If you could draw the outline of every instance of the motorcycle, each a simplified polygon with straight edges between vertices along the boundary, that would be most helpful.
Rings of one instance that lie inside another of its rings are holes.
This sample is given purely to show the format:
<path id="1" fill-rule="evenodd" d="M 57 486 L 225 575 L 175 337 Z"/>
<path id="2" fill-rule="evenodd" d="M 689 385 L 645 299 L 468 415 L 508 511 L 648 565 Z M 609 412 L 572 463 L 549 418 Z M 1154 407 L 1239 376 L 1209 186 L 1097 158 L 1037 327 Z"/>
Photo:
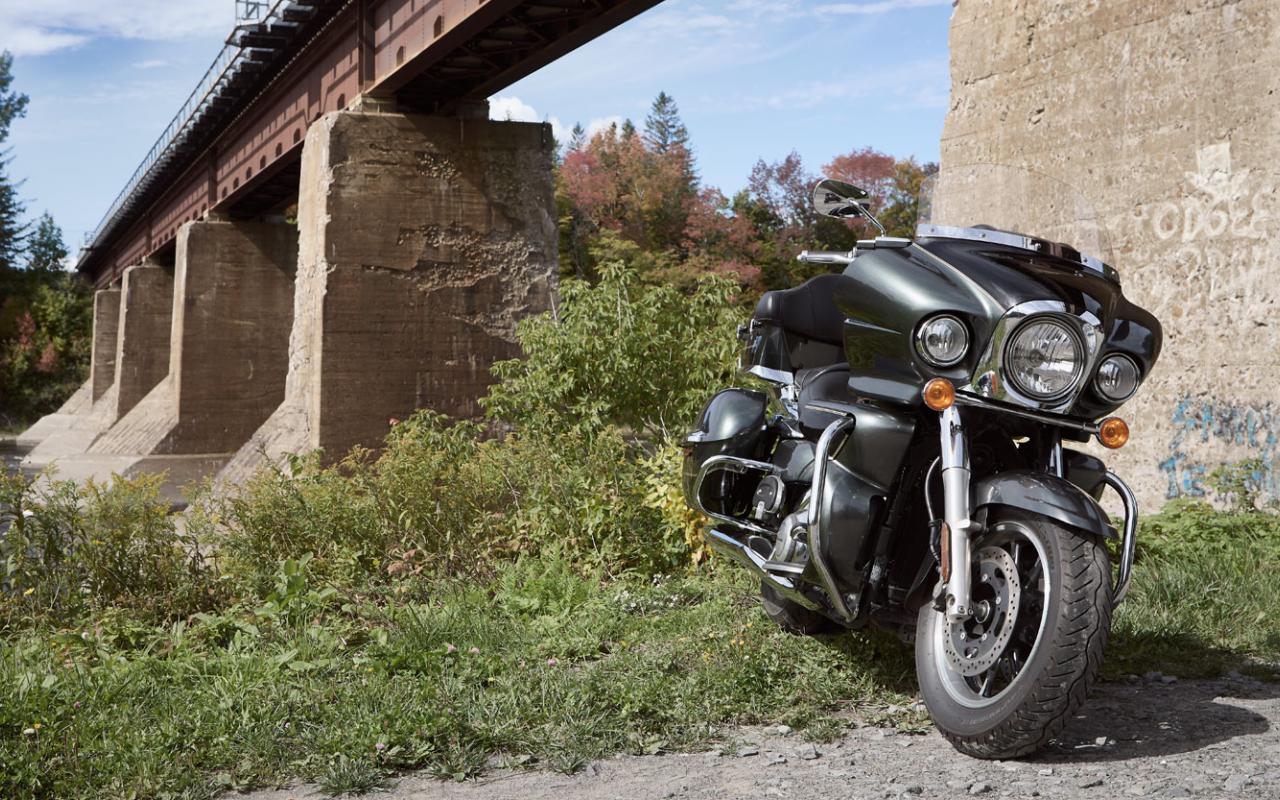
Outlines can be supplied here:
<path id="1" fill-rule="evenodd" d="M 686 439 L 683 486 L 688 505 L 713 520 L 709 544 L 759 577 L 765 612 L 782 628 L 801 635 L 871 624 L 898 630 L 914 642 L 919 689 L 936 727 L 961 752 L 979 758 L 1004 759 L 1027 755 L 1048 744 L 1082 705 L 1102 661 L 1112 615 L 1129 587 L 1139 514 L 1133 492 L 1097 456 L 1065 444 L 1095 441 L 1112 450 L 1126 444 L 1130 430 L 1115 413 L 1150 373 L 1161 351 L 1162 327 L 1152 315 L 1124 298 L 1118 273 L 1100 257 L 1060 242 L 1014 231 L 1031 221 L 1093 242 L 1103 253 L 1102 226 L 1072 192 L 1039 176 L 991 164 L 944 172 L 947 190 L 924 201 L 915 238 L 885 237 L 864 190 L 839 180 L 821 180 L 813 190 L 814 209 L 821 215 L 875 225 L 881 233 L 846 253 L 802 253 L 799 260 L 844 268 L 790 289 L 765 293 L 738 335 L 744 346 L 742 369 L 765 388 L 729 388 L 714 395 Z M 1100 502 L 1107 488 L 1117 493 L 1124 520 L 1118 531 Z M 999 228 L 968 221 L 973 212 L 988 212 L 1003 223 Z M 1113 541 L 1118 554 L 1115 576 L 1107 545 Z"/>

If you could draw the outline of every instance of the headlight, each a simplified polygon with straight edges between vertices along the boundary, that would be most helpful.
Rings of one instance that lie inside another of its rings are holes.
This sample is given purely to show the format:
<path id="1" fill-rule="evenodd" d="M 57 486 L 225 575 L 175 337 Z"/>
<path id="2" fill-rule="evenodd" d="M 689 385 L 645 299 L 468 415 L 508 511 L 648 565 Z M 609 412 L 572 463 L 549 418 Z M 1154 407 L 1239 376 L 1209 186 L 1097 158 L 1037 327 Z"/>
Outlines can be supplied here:
<path id="1" fill-rule="evenodd" d="M 1094 382 L 1095 389 L 1102 398 L 1112 402 L 1122 402 L 1130 398 L 1137 390 L 1140 380 L 1140 372 L 1138 366 L 1129 356 L 1116 354 L 1104 359 L 1098 369 Z"/>
<path id="2" fill-rule="evenodd" d="M 918 351 L 924 360 L 936 367 L 948 367 L 960 362 L 967 352 L 969 339 L 967 329 L 963 322 L 954 316 L 942 315 L 928 320 L 919 328 L 916 339 Z"/>
<path id="3" fill-rule="evenodd" d="M 1005 372 L 1015 388 L 1031 398 L 1044 401 L 1056 399 L 1066 394 L 1078 383 L 1083 367 L 1083 347 L 1077 334 L 1064 323 L 1053 319 L 1032 319 L 1023 323 L 1007 346 L 1005 358 Z"/>

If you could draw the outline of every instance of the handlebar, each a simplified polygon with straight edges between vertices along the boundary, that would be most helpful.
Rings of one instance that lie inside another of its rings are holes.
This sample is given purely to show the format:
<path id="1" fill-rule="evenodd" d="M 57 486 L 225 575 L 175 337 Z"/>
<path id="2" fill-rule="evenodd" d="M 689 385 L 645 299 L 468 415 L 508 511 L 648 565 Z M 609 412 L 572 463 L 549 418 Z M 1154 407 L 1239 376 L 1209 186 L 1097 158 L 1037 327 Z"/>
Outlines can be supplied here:
<path id="1" fill-rule="evenodd" d="M 816 264 L 839 265 L 847 266 L 853 262 L 854 252 L 807 251 L 802 252 L 797 256 L 797 260 L 804 263 Z"/>

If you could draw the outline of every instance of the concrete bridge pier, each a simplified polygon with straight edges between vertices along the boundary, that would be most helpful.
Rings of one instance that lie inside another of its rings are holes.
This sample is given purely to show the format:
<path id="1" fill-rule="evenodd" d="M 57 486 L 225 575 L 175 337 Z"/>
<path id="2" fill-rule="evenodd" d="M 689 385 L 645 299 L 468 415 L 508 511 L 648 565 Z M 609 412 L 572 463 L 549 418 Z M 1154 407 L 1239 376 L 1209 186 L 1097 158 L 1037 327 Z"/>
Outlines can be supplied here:
<path id="1" fill-rule="evenodd" d="M 154 262 L 146 262 L 126 270 L 123 276 L 115 351 L 115 419 L 123 417 L 168 374 L 174 279 L 173 269 Z"/>
<path id="2" fill-rule="evenodd" d="M 283 222 L 238 222 L 214 220 L 188 223 L 180 231 L 177 242 L 164 377 L 90 449 L 90 454 L 155 456 L 198 455 L 224 460 L 262 423 L 283 398 L 297 247 L 296 228 Z"/>
<path id="3" fill-rule="evenodd" d="M 490 364 L 519 355 L 514 326 L 521 317 L 548 309 L 557 274 L 557 241 L 552 182 L 553 138 L 547 125 L 381 113 L 337 112 L 311 126 L 304 144 L 298 213 L 299 258 L 285 400 L 221 473 L 220 481 L 239 482 L 265 459 L 322 448 L 328 460 L 338 459 L 354 446 L 378 447 L 390 423 L 424 407 L 461 418 L 478 415 L 478 401 L 491 382 Z"/>
<path id="4" fill-rule="evenodd" d="M 23 462 L 28 469 L 41 469 L 60 456 L 85 452 L 95 439 L 116 420 L 116 371 L 121 313 L 122 288 L 116 287 L 96 291 L 94 298 L 90 374 L 85 383 L 57 411 L 42 418 L 16 438 L 18 446 L 30 450 Z"/>
<path id="5" fill-rule="evenodd" d="M 91 401 L 95 403 L 104 397 L 114 384 L 122 290 L 117 288 L 96 291 L 94 298 L 93 336 L 91 344 L 91 365 L 90 370 L 91 392 Z"/>

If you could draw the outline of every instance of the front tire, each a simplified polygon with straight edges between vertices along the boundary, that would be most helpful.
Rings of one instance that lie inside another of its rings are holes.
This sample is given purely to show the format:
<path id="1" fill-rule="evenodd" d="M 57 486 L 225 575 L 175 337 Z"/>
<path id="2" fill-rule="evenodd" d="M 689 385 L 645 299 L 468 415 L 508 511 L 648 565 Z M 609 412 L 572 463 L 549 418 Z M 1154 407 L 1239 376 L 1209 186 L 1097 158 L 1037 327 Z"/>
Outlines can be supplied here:
<path id="1" fill-rule="evenodd" d="M 954 626 L 928 603 L 920 610 L 917 623 L 916 662 L 919 684 L 928 710 L 940 732 L 962 753 L 983 759 L 1006 759 L 1030 754 L 1049 743 L 1083 703 L 1102 663 L 1112 611 L 1110 567 L 1105 545 L 1098 538 L 1021 510 L 1005 509 L 992 513 L 988 532 L 974 541 L 974 604 L 985 602 L 987 628 L 976 620 Z M 1000 608 L 1014 613 L 1001 616 Z"/>

